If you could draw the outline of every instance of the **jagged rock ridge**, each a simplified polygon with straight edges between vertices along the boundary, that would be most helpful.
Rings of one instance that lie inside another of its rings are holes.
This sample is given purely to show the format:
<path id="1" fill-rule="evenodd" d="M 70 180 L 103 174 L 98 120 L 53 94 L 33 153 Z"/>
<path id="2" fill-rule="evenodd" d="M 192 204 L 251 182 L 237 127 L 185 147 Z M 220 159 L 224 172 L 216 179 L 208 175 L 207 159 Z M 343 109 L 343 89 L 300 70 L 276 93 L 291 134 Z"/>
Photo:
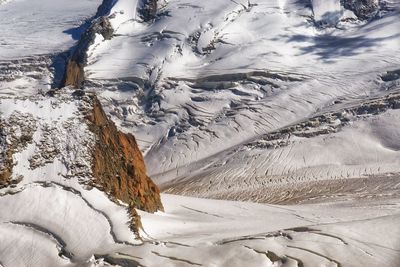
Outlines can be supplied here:
<path id="1" fill-rule="evenodd" d="M 112 37 L 114 30 L 111 25 L 107 16 L 115 1 L 104 0 L 98 9 L 96 14 L 91 22 L 89 27 L 84 33 L 81 37 L 69 60 L 68 59 L 67 65 L 62 83 L 62 86 L 72 86 L 76 88 L 80 88 L 85 80 L 84 68 L 86 64 L 87 60 L 87 50 L 93 43 L 97 34 L 102 35 L 105 40 L 109 40 Z"/>
<path id="2" fill-rule="evenodd" d="M 142 2 L 142 6 L 139 11 L 140 16 L 143 20 L 144 21 L 150 21 L 154 19 L 155 19 L 157 12 L 158 5 L 157 0 L 145 0 L 143 1 Z"/>
<path id="3" fill-rule="evenodd" d="M 347 9 L 352 10 L 358 18 L 363 19 L 369 19 L 374 17 L 379 11 L 379 1 L 377 0 L 341 0 L 342 5 Z"/>
<path id="4" fill-rule="evenodd" d="M 95 183 L 103 190 L 108 193 L 114 198 L 129 204 L 132 217 L 135 218 L 136 214 L 134 208 L 150 212 L 155 212 L 163 209 L 160 197 L 160 192 L 158 188 L 147 175 L 143 157 L 139 148 L 133 135 L 123 133 L 117 129 L 114 123 L 108 119 L 95 95 L 92 100 L 93 109 L 88 118 L 91 123 L 90 128 L 97 138 L 97 142 L 93 152 L 93 175 L 95 179 Z M 136 228 L 132 225 L 134 230 Z"/>
<path id="5" fill-rule="evenodd" d="M 120 209 L 120 224 L 131 230 L 120 235 L 121 230 L 114 231 L 115 219 L 108 219 L 114 236 L 119 236 L 128 240 L 133 236 L 140 238 L 141 220 L 135 209 L 139 209 L 149 212 L 155 212 L 163 209 L 158 188 L 147 175 L 142 155 L 132 134 L 119 132 L 113 122 L 108 119 L 95 95 L 81 91 L 74 91 L 66 88 L 51 91 L 47 94 L 28 98 L 18 98 L 2 99 L 0 103 L 2 117 L 0 131 L 0 144 L 2 151 L 0 155 L 0 196 L 15 195 L 25 192 L 26 187 L 33 191 L 42 190 L 49 192 L 53 190 L 72 192 L 71 197 L 82 199 L 89 207 L 99 213 L 107 215 L 107 209 Z M 34 223 L 42 227 L 42 222 L 39 217 Z M 49 194 L 49 201 L 60 196 Z M 32 219 L 28 216 L 28 224 L 33 223 Z M 41 209 L 45 206 L 39 204 L 36 208 Z"/>
<path id="6" fill-rule="evenodd" d="M 91 114 L 88 116 L 91 131 L 95 134 L 97 141 L 93 153 L 93 166 L 92 170 L 96 185 L 109 194 L 113 198 L 129 204 L 129 210 L 132 218 L 131 229 L 136 232 L 140 226 L 140 220 L 134 208 L 138 208 L 150 212 L 154 212 L 163 209 L 160 198 L 160 192 L 158 188 L 147 175 L 142 154 L 133 135 L 129 134 L 125 134 L 117 130 L 115 124 L 107 117 L 102 108 L 100 103 L 94 95 L 89 104 L 93 107 Z M 79 89 L 83 84 L 85 80 L 84 66 L 86 65 L 88 48 L 92 45 L 98 33 L 106 40 L 111 40 L 114 30 L 107 16 L 111 8 L 115 2 L 113 1 L 104 0 L 91 24 L 81 38 L 71 57 L 68 61 L 65 76 L 64 86 L 71 86 Z M 79 92 L 84 95 L 83 91 L 77 91 L 79 95 Z"/>

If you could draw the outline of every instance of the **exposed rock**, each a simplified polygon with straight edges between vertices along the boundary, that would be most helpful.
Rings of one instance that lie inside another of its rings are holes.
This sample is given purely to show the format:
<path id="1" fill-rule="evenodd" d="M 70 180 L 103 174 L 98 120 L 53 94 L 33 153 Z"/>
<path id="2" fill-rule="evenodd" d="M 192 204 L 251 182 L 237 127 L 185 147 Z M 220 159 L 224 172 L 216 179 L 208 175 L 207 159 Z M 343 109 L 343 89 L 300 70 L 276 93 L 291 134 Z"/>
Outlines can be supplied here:
<path id="1" fill-rule="evenodd" d="M 384 74 L 381 77 L 381 79 L 385 82 L 394 81 L 400 79 L 400 69 L 396 69 L 398 70 L 388 71 Z"/>
<path id="2" fill-rule="evenodd" d="M 157 0 L 145 0 L 143 4 L 142 8 L 140 8 L 139 13 L 142 20 L 143 18 L 143 21 L 150 21 L 155 19 L 157 14 Z"/>
<path id="3" fill-rule="evenodd" d="M 72 59 L 71 58 L 68 62 L 65 77 L 65 81 L 64 85 L 67 86 L 73 86 L 77 88 L 79 88 L 82 84 L 84 80 L 84 69 L 83 71 L 84 65 L 78 61 L 80 61 L 81 60 L 76 61 Z"/>
<path id="4" fill-rule="evenodd" d="M 36 128 L 36 122 L 32 116 L 26 114 L 14 113 L 7 120 L 0 122 L 0 189 L 19 182 L 19 177 L 13 180 L 12 173 L 13 168 L 14 164 L 13 158 L 13 154 L 21 150 L 27 146 L 32 140 L 33 134 Z"/>
<path id="5" fill-rule="evenodd" d="M 379 6 L 379 1 L 377 0 L 341 0 L 342 5 L 347 9 L 353 11 L 356 16 L 360 19 L 365 20 L 373 18 L 379 11 L 380 7 Z"/>
<path id="6" fill-rule="evenodd" d="M 95 17 L 100 17 L 109 15 L 111 8 L 115 5 L 116 1 L 114 0 L 103 0 L 101 5 L 98 8 Z"/>
<path id="7" fill-rule="evenodd" d="M 9 185 L 12 171 L 12 167 L 13 163 L 12 158 L 12 153 L 11 149 L 7 146 L 6 137 L 6 135 L 3 127 L 0 123 L 0 145 L 1 149 L 0 154 L 0 189 Z"/>
<path id="8" fill-rule="evenodd" d="M 400 109 L 400 93 L 393 93 L 380 98 L 370 100 L 360 104 L 346 108 L 339 112 L 333 112 L 327 113 L 310 118 L 307 120 L 264 135 L 262 138 L 256 141 L 250 142 L 245 145 L 246 148 L 251 148 L 255 147 L 260 148 L 275 149 L 290 145 L 292 136 L 308 138 L 339 132 L 343 127 L 349 123 L 350 117 L 355 121 L 358 117 L 376 115 L 384 112 L 390 109 Z"/>
<path id="9" fill-rule="evenodd" d="M 104 39 L 108 40 L 112 38 L 114 31 L 108 17 L 104 16 L 98 18 L 94 20 L 92 24 L 88 29 L 83 35 L 80 40 L 73 54 L 69 60 L 67 64 L 66 72 L 64 78 L 63 86 L 71 86 L 76 88 L 80 88 L 82 86 L 85 79 L 84 72 L 84 68 L 87 63 L 87 55 L 86 53 L 88 49 L 93 43 L 97 34 L 102 35 Z"/>
<path id="10" fill-rule="evenodd" d="M 276 149 L 282 147 L 287 146 L 291 143 L 290 138 L 290 134 L 278 132 L 274 132 L 270 134 L 265 134 L 261 139 L 254 142 L 251 142 L 245 145 L 246 148 L 255 148 L 253 147 L 268 149 Z"/>
<path id="11" fill-rule="evenodd" d="M 96 97 L 92 98 L 93 109 L 88 118 L 91 123 L 90 128 L 97 138 L 97 142 L 93 152 L 93 173 L 95 185 L 112 196 L 116 200 L 120 200 L 129 204 L 129 210 L 133 221 L 131 225 L 132 230 L 136 231 L 140 226 L 140 220 L 134 208 L 137 208 L 149 212 L 155 212 L 163 209 L 158 188 L 147 175 L 143 157 L 139 148 L 133 135 L 118 131 L 114 123 L 108 119 L 102 108 L 100 103 Z"/>
<path id="12" fill-rule="evenodd" d="M 112 38 L 114 31 L 108 17 L 103 16 L 96 19 L 92 25 L 89 29 L 90 33 L 88 33 L 94 37 L 95 34 L 99 34 L 102 35 L 105 40 L 109 40 Z"/>

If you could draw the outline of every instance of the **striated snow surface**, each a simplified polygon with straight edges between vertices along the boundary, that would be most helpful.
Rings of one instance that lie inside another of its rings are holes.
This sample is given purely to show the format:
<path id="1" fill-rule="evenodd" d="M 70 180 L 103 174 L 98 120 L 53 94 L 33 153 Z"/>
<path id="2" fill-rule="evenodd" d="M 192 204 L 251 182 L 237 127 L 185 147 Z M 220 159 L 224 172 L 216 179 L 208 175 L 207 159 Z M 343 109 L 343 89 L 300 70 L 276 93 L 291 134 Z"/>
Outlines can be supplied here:
<path id="1" fill-rule="evenodd" d="M 87 52 L 84 90 L 96 93 L 110 116 L 120 129 L 135 135 L 145 156 L 148 172 L 164 192 L 162 199 L 166 211 L 150 214 L 140 211 L 143 227 L 139 241 L 129 229 L 126 204 L 112 202 L 105 193 L 91 186 L 91 148 L 95 140 L 85 121 L 85 103 L 73 97 L 71 88 L 64 88 L 50 96 L 46 93 L 60 78 L 60 66 L 73 49 L 102 1 L 0 0 L 0 170 L 6 166 L 8 149 L 12 149 L 13 170 L 11 185 L 0 189 L 0 267 L 41 266 L 200 266 L 218 267 L 250 266 L 338 266 L 399 267 L 400 260 L 400 4 L 398 0 L 380 1 L 374 16 L 367 20 L 357 18 L 355 12 L 343 8 L 343 1 L 335 0 L 158 0 L 155 17 L 143 17 L 144 0 L 124 0 L 108 1 L 110 12 L 107 17 L 115 31 L 109 41 L 98 34 Z"/>
<path id="2" fill-rule="evenodd" d="M 29 187 L 19 194 L 1 197 L 1 205 L 12 204 L 8 212 L 2 210 L 1 217 L 13 219 L 0 225 L 2 242 L 0 244 L 0 257 L 4 266 L 24 266 L 35 263 L 41 266 L 217 266 L 225 267 L 242 266 L 397 266 L 400 248 L 398 242 L 400 217 L 398 201 L 389 201 L 343 202 L 289 206 L 278 206 L 239 202 L 211 200 L 169 195 L 163 195 L 162 200 L 166 209 L 163 213 L 151 214 L 141 213 L 144 230 L 143 234 L 145 242 L 140 245 L 126 244 L 114 244 L 110 236 L 104 234 L 108 229 L 103 217 L 91 210 L 77 195 L 52 185 L 49 189 Z M 42 211 L 35 209 L 28 212 L 26 205 L 49 208 Z M 62 229 L 52 222 L 59 217 L 63 218 Z M 32 200 L 32 191 L 40 196 Z M 73 262 L 67 259 L 73 255 Z M 80 213 L 74 213 L 78 209 Z"/>
<path id="3" fill-rule="evenodd" d="M 387 71 L 399 71 L 400 13 L 398 1 L 388 1 L 377 17 L 368 21 L 356 19 L 350 10 L 345 10 L 338 0 L 322 1 L 190 1 L 158 1 L 159 10 L 154 20 L 144 22 L 134 8 L 138 1 L 120 0 L 111 10 L 110 21 L 115 31 L 112 40 L 104 40 L 99 35 L 89 50 L 88 65 L 85 69 L 88 80 L 86 87 L 97 92 L 114 120 L 126 131 L 134 133 L 143 149 L 150 174 L 160 186 L 170 192 L 235 199 L 255 199 L 239 192 L 275 185 L 283 186 L 289 182 L 299 182 L 398 175 L 399 157 L 397 145 L 385 139 L 399 135 L 399 128 L 390 125 L 399 119 L 399 79 L 385 79 Z M 273 133 L 273 141 L 265 141 Z M 261 191 L 259 198 L 263 200 L 264 195 Z"/>
<path id="4" fill-rule="evenodd" d="M 79 27 L 88 17 L 88 15 L 94 15 L 98 6 L 101 4 L 101 0 L 83 0 L 74 2 L 59 0 L 20 0 L 10 1 L 6 0 L 4 5 L 0 5 L 0 60 L 10 60 L 30 56 L 61 52 L 71 47 L 79 37 L 80 33 Z"/>
<path id="5" fill-rule="evenodd" d="M 398 239 L 400 228 L 395 226 L 400 221 L 398 201 L 381 202 L 377 201 L 368 201 L 364 203 L 347 202 L 294 206 L 278 206 L 249 203 L 210 200 L 168 195 L 163 195 L 162 199 L 166 209 L 166 214 L 142 214 L 144 227 L 150 238 L 164 241 L 157 246 L 144 247 L 133 250 L 126 250 L 128 254 L 141 257 L 138 261 L 144 266 L 285 266 L 397 266 L 400 260 Z"/>

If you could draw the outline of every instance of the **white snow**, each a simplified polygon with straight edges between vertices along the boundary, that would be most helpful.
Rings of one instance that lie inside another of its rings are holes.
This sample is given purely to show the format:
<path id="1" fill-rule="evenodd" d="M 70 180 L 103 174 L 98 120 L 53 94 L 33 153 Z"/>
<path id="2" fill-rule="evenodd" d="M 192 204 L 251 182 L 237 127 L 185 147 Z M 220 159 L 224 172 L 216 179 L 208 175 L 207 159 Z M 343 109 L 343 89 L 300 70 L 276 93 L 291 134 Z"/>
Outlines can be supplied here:
<path id="1" fill-rule="evenodd" d="M 326 23 L 330 25 L 336 25 L 339 21 L 340 18 L 342 14 L 342 8 L 340 4 L 340 0 L 311 0 L 312 3 L 314 18 L 317 22 L 324 23 Z"/>
<path id="2" fill-rule="evenodd" d="M 335 262 L 345 266 L 396 266 L 399 248 L 398 237 L 400 228 L 394 226 L 399 223 L 398 202 L 376 202 L 372 201 L 364 203 L 346 202 L 296 206 L 278 206 L 191 198 L 163 194 L 162 199 L 167 212 L 153 215 L 141 213 L 146 232 L 152 239 L 164 241 L 155 246 L 148 244 L 136 249 L 125 250 L 131 255 L 143 257 L 139 262 L 146 266 L 159 266 L 163 265 L 186 266 L 179 259 L 206 266 L 298 266 L 300 261 L 306 266 L 336 266 Z M 286 260 L 272 260 L 271 255 L 266 255 L 268 251 Z M 175 260 L 167 259 L 163 256 L 175 257 Z"/>
<path id="3" fill-rule="evenodd" d="M 66 243 L 66 250 L 73 254 L 75 260 L 88 260 L 92 255 L 101 246 L 107 247 L 115 243 L 110 234 L 110 225 L 104 216 L 90 207 L 85 203 L 81 197 L 55 186 L 49 188 L 33 185 L 28 187 L 16 195 L 11 195 L 3 196 L 0 201 L 2 206 L 10 208 L 1 210 L 0 216 L 3 223 L 11 222 L 16 223 L 37 225 L 59 237 Z"/>
<path id="4" fill-rule="evenodd" d="M 56 247 L 59 245 L 57 241 L 49 237 L 46 233 L 43 233 L 22 225 L 16 225 L 9 223 L 2 223 L 0 226 L 0 233 L 1 237 L 0 248 L 1 266 L 25 266 L 29 264 L 37 266 L 43 266 L 44 264 L 48 266 L 68 266 L 69 261 L 58 256 L 59 251 Z"/>
<path id="5" fill-rule="evenodd" d="M 6 4 L 12 1 L 13 0 L 0 0 L 0 5 L 5 4 Z"/>
<path id="6" fill-rule="evenodd" d="M 353 22 L 339 19 L 343 10 L 338 1 L 312 1 L 311 7 L 300 1 L 193 1 L 189 4 L 184 1 L 169 1 L 159 12 L 168 12 L 168 16 L 161 16 L 152 23 L 142 23 L 132 9 L 137 1 L 119 1 L 111 13 L 116 15 L 110 20 L 117 29 L 115 37 L 108 41 L 97 39 L 89 54 L 89 65 L 85 68 L 88 78 L 96 84 L 91 88 L 100 95 L 107 111 L 123 130 L 134 133 L 143 149 L 150 174 L 164 187 L 170 181 L 196 175 L 196 180 L 221 180 L 232 177 L 254 176 L 267 171 L 269 165 L 282 165 L 272 175 L 295 171 L 300 165 L 284 161 L 285 157 L 276 162 L 274 154 L 279 154 L 285 150 L 246 152 L 241 147 L 250 140 L 257 140 L 263 135 L 327 110 L 342 109 L 342 106 L 330 104 L 337 102 L 355 102 L 386 94 L 383 84 L 379 84 L 379 76 L 386 71 L 396 69 L 400 63 L 398 55 L 399 35 L 398 5 L 380 19 L 369 22 Z M 397 154 L 378 147 L 373 157 L 370 146 L 367 150 L 350 150 L 346 148 L 331 151 L 327 147 L 315 169 L 307 163 L 307 171 L 311 171 L 309 179 L 379 174 L 396 170 Z M 240 164 L 229 172 L 230 165 L 224 166 L 226 154 L 243 153 L 236 156 Z M 302 152 L 287 155 L 295 161 L 303 162 Z M 241 160 L 257 153 L 263 154 L 259 160 Z M 319 20 L 328 20 L 328 24 L 321 28 L 316 25 Z M 359 158 L 357 165 L 352 164 L 352 158 L 367 155 L 365 159 Z M 364 136 L 364 144 L 377 142 Z M 330 148 L 337 146 L 341 140 L 330 142 Z M 336 17 L 323 18 L 324 14 L 340 14 Z M 383 165 L 375 161 L 376 156 L 382 159 Z M 234 78 L 246 73 L 248 78 Z M 298 146 L 301 152 L 308 144 Z M 397 130 L 392 128 L 390 134 L 397 134 Z M 344 149 L 347 156 L 340 157 Z M 123 7 L 129 10 L 121 14 Z M 216 168 L 210 165 L 218 161 Z"/>
<path id="7" fill-rule="evenodd" d="M 115 31 L 110 41 L 98 34 L 88 52 L 88 63 L 85 72 L 88 82 L 85 89 L 99 95 L 106 111 L 122 130 L 134 134 L 143 150 L 149 173 L 165 192 L 190 196 L 161 194 L 165 210 L 152 215 L 141 211 L 143 241 L 136 240 L 128 225 L 129 219 L 125 204 L 112 202 L 104 192 L 84 185 L 91 180 L 91 149 L 95 141 L 85 122 L 84 103 L 71 97 L 72 90 L 64 89 L 54 97 L 40 95 L 51 87 L 50 57 L 75 45 L 84 21 L 94 15 L 101 1 L 0 0 L 0 145 L 3 150 L 16 139 L 32 135 L 26 144 L 19 144 L 13 154 L 13 180 L 19 182 L 0 190 L 0 266 L 109 266 L 113 264 L 139 266 L 340 266 L 397 267 L 400 260 L 399 152 L 400 124 L 399 98 L 390 104 L 384 99 L 400 94 L 400 80 L 384 81 L 379 77 L 388 71 L 399 70 L 400 19 L 399 1 L 389 1 L 388 8 L 372 21 L 359 21 L 351 11 L 343 9 L 339 0 L 313 1 L 281 0 L 191 0 L 158 1 L 159 11 L 155 21 L 143 22 L 139 15 L 143 0 L 118 0 L 113 3 L 109 19 Z M 326 116 L 327 121 L 314 126 L 316 116 Z M 284 132 L 291 127 L 297 128 L 288 137 Z M 256 204 L 250 202 L 278 203 L 287 205 Z M 272 133 L 278 133 L 275 139 L 267 139 Z M 1 168 L 6 159 L 0 158 Z"/>
<path id="8" fill-rule="evenodd" d="M 184 166 L 179 171 L 173 170 L 153 177 L 161 183 L 176 179 L 172 184 L 171 192 L 177 192 L 204 197 L 240 199 L 245 200 L 274 201 L 273 192 L 275 187 L 281 184 L 286 185 L 288 190 L 293 184 L 330 180 L 339 182 L 343 179 L 369 177 L 371 181 L 378 185 L 381 181 L 372 177 L 398 173 L 400 162 L 399 148 L 395 140 L 399 135 L 400 112 L 395 110 L 379 115 L 362 118 L 337 133 L 309 138 L 296 138 L 289 139 L 289 144 L 281 147 L 266 149 L 262 141 L 255 141 L 254 145 L 244 144 L 222 152 L 195 163 Z M 271 194 L 265 194 L 266 189 Z M 308 193 L 304 192 L 305 198 Z M 318 191 L 318 187 L 313 190 Z"/>
<path id="9" fill-rule="evenodd" d="M 41 251 L 41 257 L 26 253 L 26 257 L 17 262 L 14 253 L 10 254 L 5 250 L 0 253 L 0 258 L 3 266 L 23 266 L 37 260 L 40 266 L 58 261 L 54 266 L 60 266 L 74 261 L 80 266 L 86 266 L 94 254 L 103 255 L 122 244 L 140 244 L 128 227 L 130 219 L 125 206 L 115 203 L 103 192 L 95 188 L 89 188 L 84 184 L 92 179 L 91 171 L 92 165 L 92 150 L 95 141 L 93 135 L 89 130 L 84 116 L 85 103 L 74 99 L 69 95 L 73 92 L 68 90 L 59 93 L 57 97 L 49 97 L 39 96 L 27 98 L 9 98 L 0 100 L 0 113 L 2 124 L 7 134 L 7 142 L 11 144 L 15 138 L 19 138 L 23 135 L 32 135 L 32 140 L 16 149 L 13 155 L 13 168 L 12 179 L 21 180 L 10 188 L 0 189 L 0 223 L 1 227 L 24 228 L 23 237 L 31 232 L 39 236 L 29 249 Z M 14 244 L 21 249 L 20 253 L 24 254 L 26 240 L 18 240 L 18 230 L 0 238 L 0 243 Z M 51 252 L 53 239 L 58 242 L 57 249 L 64 253 L 64 261 Z M 48 253 L 49 260 L 42 259 Z M 50 239 L 41 240 L 43 235 Z"/>
<path id="10" fill-rule="evenodd" d="M 77 28 L 87 19 L 94 15 L 98 6 L 101 4 L 101 0 L 86 0 L 73 2 L 60 0 L 19 0 L 10 2 L 5 5 L 0 5 L 0 60 L 7 60 L 36 55 L 51 54 L 69 49 L 76 41 L 73 39 L 79 37 Z"/>

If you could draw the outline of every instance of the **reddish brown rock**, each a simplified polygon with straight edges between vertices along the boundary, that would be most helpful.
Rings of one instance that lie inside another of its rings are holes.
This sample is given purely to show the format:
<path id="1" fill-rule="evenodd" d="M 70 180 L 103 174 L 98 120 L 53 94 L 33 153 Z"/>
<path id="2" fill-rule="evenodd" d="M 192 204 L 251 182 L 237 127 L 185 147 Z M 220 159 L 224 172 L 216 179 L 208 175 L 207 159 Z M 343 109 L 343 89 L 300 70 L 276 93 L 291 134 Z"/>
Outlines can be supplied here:
<path id="1" fill-rule="evenodd" d="M 124 133 L 118 130 L 113 122 L 109 120 L 104 112 L 98 99 L 94 96 L 93 101 L 93 109 L 88 118 L 91 123 L 90 127 L 92 132 L 97 136 L 97 142 L 93 154 L 93 166 L 92 168 L 96 186 L 98 186 L 116 200 L 120 200 L 130 205 L 129 210 L 133 220 L 131 225 L 133 230 L 137 230 L 140 226 L 140 220 L 134 208 L 137 208 L 149 212 L 155 212 L 163 209 L 160 197 L 160 192 L 158 188 L 147 175 L 143 157 L 139 148 L 133 135 Z"/>
<path id="2" fill-rule="evenodd" d="M 0 169 L 0 188 L 3 188 L 9 186 L 11 182 L 12 169 L 13 165 L 12 156 L 11 150 L 7 150 L 5 154 L 4 164 Z"/>
<path id="3" fill-rule="evenodd" d="M 0 155 L 0 188 L 6 187 L 9 183 L 11 177 L 12 165 L 12 155 L 10 150 L 7 146 L 5 137 L 6 138 L 2 124 L 0 122 L 0 150 L 1 148 Z"/>
<path id="4" fill-rule="evenodd" d="M 7 123 L 0 122 L 0 188 L 8 187 L 10 185 L 19 183 L 22 177 L 12 177 L 13 165 L 14 167 L 13 154 L 17 151 L 26 147 L 27 144 L 31 142 L 35 126 L 28 123 L 25 125 L 22 123 L 20 123 L 20 118 L 11 117 Z M 19 125 L 22 134 L 15 134 L 15 129 L 6 134 L 5 127 L 10 128 L 10 124 L 16 127 L 17 129 Z M 29 118 L 25 118 L 24 122 L 29 121 Z M 8 141 L 6 141 L 8 134 Z"/>
<path id="5" fill-rule="evenodd" d="M 93 20 L 91 25 L 85 32 L 81 37 L 70 58 L 67 63 L 62 84 L 62 87 L 66 86 L 70 86 L 76 88 L 81 88 L 85 80 L 85 76 L 84 69 L 87 63 L 87 52 L 90 46 L 93 44 L 97 34 L 102 35 L 105 40 L 110 40 L 114 33 L 114 29 L 113 29 L 108 17 L 104 16 L 100 16 Z M 103 13 L 99 10 L 98 14 Z M 102 3 L 106 3 L 106 1 Z"/>
<path id="6" fill-rule="evenodd" d="M 66 72 L 65 77 L 65 81 L 64 85 L 67 86 L 71 86 L 77 88 L 79 88 L 82 84 L 84 80 L 84 71 L 83 66 L 82 66 L 74 60 L 69 60 L 67 64 Z"/>

